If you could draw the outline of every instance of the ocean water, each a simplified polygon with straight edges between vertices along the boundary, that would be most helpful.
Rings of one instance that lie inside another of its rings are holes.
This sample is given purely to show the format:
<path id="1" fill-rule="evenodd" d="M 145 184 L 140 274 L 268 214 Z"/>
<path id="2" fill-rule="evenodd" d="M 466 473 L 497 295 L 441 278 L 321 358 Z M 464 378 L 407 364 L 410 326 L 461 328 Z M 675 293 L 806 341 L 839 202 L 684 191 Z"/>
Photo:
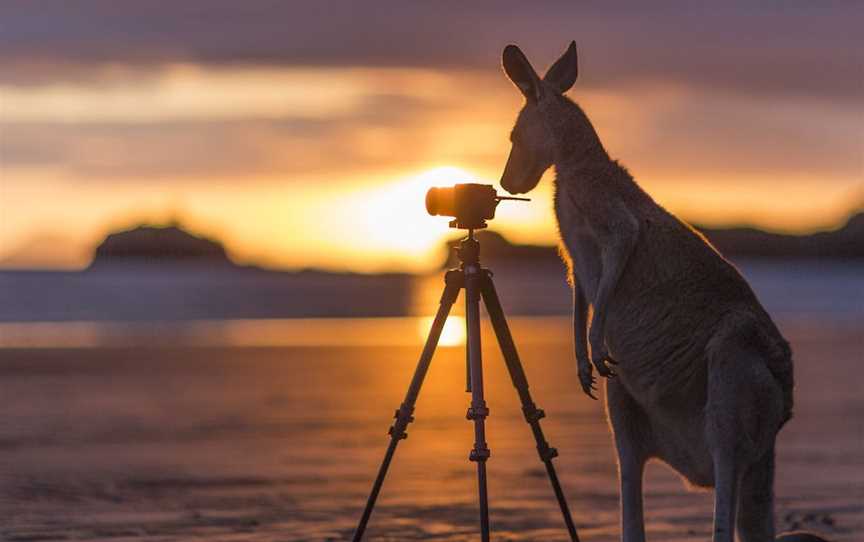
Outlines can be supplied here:
<path id="1" fill-rule="evenodd" d="M 0 323 L 43 322 L 101 322 L 125 323 L 182 322 L 200 320 L 269 320 L 289 318 L 342 318 L 417 316 L 433 314 L 443 286 L 441 272 L 417 277 L 406 275 L 341 275 L 310 272 L 280 273 L 251 270 L 214 269 L 181 266 L 154 269 L 126 268 L 87 272 L 0 271 Z M 864 313 L 864 262 L 776 261 L 738 261 L 739 267 L 771 314 L 797 317 L 827 315 L 833 318 L 856 318 Z M 572 301 L 563 265 L 527 263 L 493 267 L 495 282 L 506 311 L 515 315 L 569 315 Z M 0 338 L 7 335 L 0 326 Z M 160 331 L 170 333 L 170 325 Z"/>
<path id="2" fill-rule="evenodd" d="M 233 540 L 316 541 L 349 539 L 388 441 L 386 433 L 414 369 L 428 322 L 426 317 L 441 285 L 437 276 L 417 282 L 418 317 L 234 320 L 7 322 L 0 325 L 0 537 L 5 540 Z M 839 541 L 859 540 L 864 529 L 864 432 L 862 295 L 860 267 L 811 268 L 798 266 L 747 266 L 744 271 L 794 347 L 797 373 L 796 416 L 779 435 L 776 517 L 780 528 L 815 530 Z M 477 540 L 476 471 L 467 458 L 473 439 L 472 424 L 466 420 L 465 361 L 458 315 L 436 355 L 417 405 L 416 420 L 398 450 L 368 530 L 369 540 Z M 550 443 L 559 449 L 558 471 L 583 540 L 619 540 L 616 466 L 602 403 L 590 400 L 578 390 L 567 315 L 514 316 L 510 319 L 536 402 L 549 415 L 543 422 Z M 487 394 L 491 521 L 496 540 L 566 540 L 567 534 L 491 333 L 485 325 L 483 340 Z M 661 464 L 650 464 L 646 474 L 646 519 L 649 539 L 704 540 L 711 536 L 712 495 L 688 491 L 676 474 Z M 528 289 L 557 302 L 562 283 L 507 271 L 495 275 L 505 307 L 511 314 L 532 313 Z"/>

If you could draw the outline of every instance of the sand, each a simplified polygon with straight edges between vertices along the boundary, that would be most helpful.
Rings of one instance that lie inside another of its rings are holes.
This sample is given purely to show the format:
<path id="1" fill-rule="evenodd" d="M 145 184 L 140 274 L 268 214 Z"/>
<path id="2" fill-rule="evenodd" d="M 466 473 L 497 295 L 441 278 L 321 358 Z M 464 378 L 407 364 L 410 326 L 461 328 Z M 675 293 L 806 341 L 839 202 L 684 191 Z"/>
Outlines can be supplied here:
<path id="1" fill-rule="evenodd" d="M 0 533 L 4 540 L 345 540 L 352 533 L 387 441 L 386 431 L 412 372 L 420 346 L 404 344 L 404 336 L 392 346 L 180 347 L 152 343 L 150 347 L 0 349 Z M 839 541 L 859 540 L 864 529 L 864 400 L 861 395 L 862 336 L 859 324 L 815 321 L 780 322 L 796 351 L 798 388 L 796 414 L 779 439 L 777 514 L 780 529 L 801 528 L 817 531 Z M 471 424 L 465 420 L 464 355 L 460 347 L 444 347 L 437 354 L 419 402 L 409 438 L 401 444 L 368 532 L 370 540 L 477 540 L 474 470 L 466 455 L 472 444 Z M 577 392 L 565 318 L 517 319 L 513 325 L 537 403 L 549 413 L 544 423 L 550 442 L 559 449 L 558 469 L 583 541 L 619 540 L 616 467 L 602 405 Z M 495 540 L 567 540 L 563 525 L 502 363 L 486 335 L 486 380 L 491 414 L 488 424 L 491 519 Z M 662 464 L 651 464 L 645 481 L 649 540 L 709 540 L 711 531 L 712 494 L 687 491 L 678 477 Z"/>

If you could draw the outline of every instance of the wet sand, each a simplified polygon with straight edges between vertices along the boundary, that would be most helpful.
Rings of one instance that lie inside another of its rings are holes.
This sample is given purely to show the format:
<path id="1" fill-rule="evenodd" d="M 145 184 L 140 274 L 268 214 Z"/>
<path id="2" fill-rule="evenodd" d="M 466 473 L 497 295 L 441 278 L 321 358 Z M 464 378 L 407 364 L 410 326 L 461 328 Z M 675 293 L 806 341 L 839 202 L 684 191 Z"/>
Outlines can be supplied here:
<path id="1" fill-rule="evenodd" d="M 175 347 L 153 343 L 151 347 L 0 349 L 0 535 L 5 540 L 345 540 L 351 535 L 387 442 L 386 430 L 413 371 L 420 345 L 406 345 L 403 337 L 392 346 Z M 860 540 L 864 528 L 864 403 L 861 374 L 864 346 L 859 322 L 780 321 L 795 350 L 798 388 L 795 418 L 784 429 L 779 440 L 777 516 L 780 528 L 816 530 L 838 541 Z M 471 424 L 465 420 L 464 355 L 461 347 L 440 348 L 420 398 L 409 438 L 400 445 L 368 532 L 370 540 L 477 540 L 475 473 L 466 456 L 472 444 Z M 559 449 L 558 469 L 583 541 L 619 540 L 616 467 L 602 404 L 588 399 L 577 389 L 566 318 L 521 319 L 512 325 L 536 400 L 549 416 L 543 423 L 551 444 Z M 495 540 L 566 540 L 563 524 L 501 360 L 487 334 L 485 339 L 487 399 L 492 409 L 488 424 L 491 519 Z M 688 491 L 667 467 L 652 463 L 646 477 L 648 540 L 709 540 L 711 533 L 712 494 Z"/>

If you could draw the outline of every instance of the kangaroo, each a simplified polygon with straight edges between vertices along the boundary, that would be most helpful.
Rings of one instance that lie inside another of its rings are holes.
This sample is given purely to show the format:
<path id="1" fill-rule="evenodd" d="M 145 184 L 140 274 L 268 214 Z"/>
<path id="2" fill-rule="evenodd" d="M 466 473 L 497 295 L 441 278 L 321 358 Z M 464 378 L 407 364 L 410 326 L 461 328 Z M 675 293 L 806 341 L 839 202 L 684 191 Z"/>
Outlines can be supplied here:
<path id="1" fill-rule="evenodd" d="M 619 469 L 623 542 L 644 542 L 642 483 L 644 466 L 649 459 L 659 459 L 671 466 L 695 487 L 715 487 L 714 542 L 733 542 L 736 528 L 742 542 L 766 542 L 775 538 L 773 507 L 774 450 L 777 433 L 793 414 L 793 370 L 791 349 L 743 277 L 701 234 L 656 203 L 621 165 L 609 157 L 589 119 L 578 105 L 563 95 L 578 79 L 576 43 L 572 43 L 541 80 L 518 46 L 508 45 L 503 52 L 503 69 L 526 99 L 510 136 L 512 147 L 500 183 L 512 195 L 531 191 L 548 168 L 555 166 L 554 207 L 573 296 L 574 345 L 581 388 L 595 400 L 595 371 L 606 380 L 606 408 L 615 443 Z M 805 533 L 790 533 L 777 539 L 786 542 L 822 541 L 820 537 Z"/>

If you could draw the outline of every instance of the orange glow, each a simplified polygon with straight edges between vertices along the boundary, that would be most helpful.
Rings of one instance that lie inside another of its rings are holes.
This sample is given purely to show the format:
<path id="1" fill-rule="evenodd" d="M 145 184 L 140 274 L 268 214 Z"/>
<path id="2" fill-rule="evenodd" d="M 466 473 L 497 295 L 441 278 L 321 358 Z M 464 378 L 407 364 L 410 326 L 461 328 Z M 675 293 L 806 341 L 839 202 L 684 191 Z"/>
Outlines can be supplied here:
<path id="1" fill-rule="evenodd" d="M 431 217 L 425 210 L 425 195 L 430 187 L 451 185 L 460 182 L 475 182 L 477 177 L 462 169 L 450 166 L 441 166 L 409 178 L 347 194 L 336 212 L 346 216 L 357 215 L 357 219 L 348 219 L 352 226 L 344 232 L 346 241 L 354 241 L 365 247 L 375 247 L 374 254 L 368 254 L 373 258 L 399 262 L 413 268 L 427 268 L 430 260 L 441 258 L 442 243 L 451 234 L 446 217 Z"/>
<path id="2" fill-rule="evenodd" d="M 439 340 L 438 345 L 446 347 L 460 346 L 465 344 L 466 336 L 466 323 L 464 317 L 456 315 L 450 315 L 446 321 Z M 435 317 L 430 316 L 418 319 L 418 335 L 421 341 L 425 341 Z"/>
<path id="3" fill-rule="evenodd" d="M 436 269 L 444 259 L 443 241 L 458 234 L 447 227 L 447 218 L 427 216 L 423 203 L 427 188 L 469 181 L 495 184 L 509 152 L 508 132 L 522 99 L 501 74 L 480 71 L 373 68 L 204 66 L 178 63 L 148 70 L 108 65 L 93 82 L 54 83 L 29 87 L 3 86 L 4 160 L 0 190 L 0 267 L 48 266 L 74 268 L 86 267 L 91 250 L 107 232 L 141 222 L 164 223 L 176 218 L 191 230 L 221 239 L 237 263 L 282 268 L 310 267 L 365 272 L 426 272 Z M 834 227 L 861 201 L 860 149 L 841 145 L 861 130 L 844 104 L 802 104 L 787 100 L 766 108 L 754 98 L 720 95 L 691 88 L 654 84 L 634 89 L 575 88 L 570 94 L 587 110 L 608 149 L 661 204 L 687 220 L 712 225 L 747 223 L 769 229 L 799 232 Z M 526 203 L 502 203 L 491 227 L 517 243 L 550 244 L 557 242 L 550 171 Z M 751 141 L 690 136 L 691 126 L 682 121 L 667 130 L 669 116 L 687 119 L 686 111 L 702 112 L 723 129 L 723 117 L 752 119 L 739 132 L 756 134 Z M 792 137 L 780 141 L 760 128 L 805 130 L 809 125 L 822 137 L 826 125 L 835 126 L 831 133 L 839 161 L 822 152 L 794 152 Z M 18 149 L 25 150 L 22 161 L 13 156 Z"/>

